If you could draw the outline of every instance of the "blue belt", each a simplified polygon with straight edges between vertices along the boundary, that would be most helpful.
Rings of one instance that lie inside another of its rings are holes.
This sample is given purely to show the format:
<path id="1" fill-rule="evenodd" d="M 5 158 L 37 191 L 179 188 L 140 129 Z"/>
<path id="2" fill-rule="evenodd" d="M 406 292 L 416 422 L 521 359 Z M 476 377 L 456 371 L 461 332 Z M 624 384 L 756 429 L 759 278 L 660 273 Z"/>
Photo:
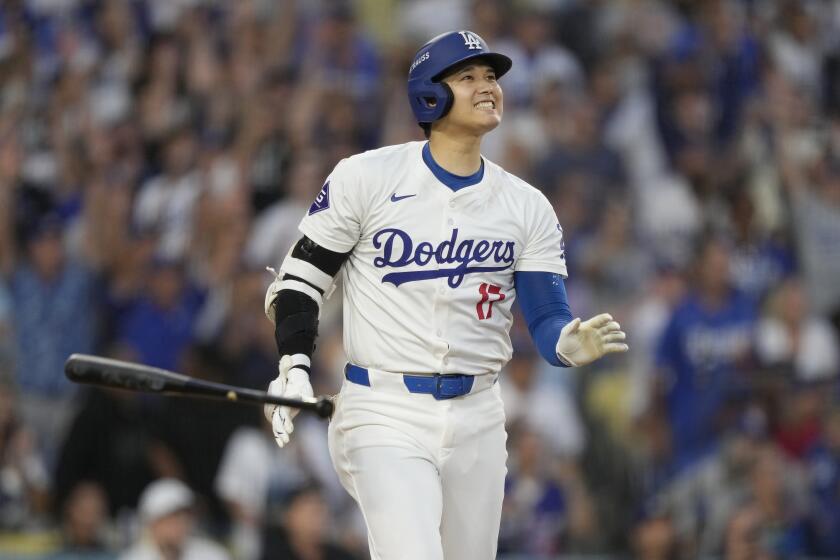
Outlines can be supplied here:
<path id="1" fill-rule="evenodd" d="M 437 400 L 444 400 L 461 396 L 469 393 L 473 387 L 474 376 L 462 374 L 436 374 L 429 376 L 421 376 L 402 374 L 403 381 L 409 392 L 416 393 L 430 394 Z M 345 376 L 347 380 L 359 385 L 370 386 L 369 374 L 367 369 L 348 363 L 345 367 Z"/>

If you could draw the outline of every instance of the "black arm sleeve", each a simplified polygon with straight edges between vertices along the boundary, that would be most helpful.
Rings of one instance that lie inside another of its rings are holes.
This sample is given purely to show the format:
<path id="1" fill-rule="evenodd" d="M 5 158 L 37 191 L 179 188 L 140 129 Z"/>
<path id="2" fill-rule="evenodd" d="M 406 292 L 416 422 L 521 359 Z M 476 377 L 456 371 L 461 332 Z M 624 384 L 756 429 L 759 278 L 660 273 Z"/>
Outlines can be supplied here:
<path id="1" fill-rule="evenodd" d="M 314 351 L 318 325 L 319 306 L 312 298 L 301 292 L 291 289 L 284 289 L 279 292 L 273 304 L 275 309 L 275 338 L 280 355 L 304 354 L 310 357 Z M 334 277 L 350 253 L 339 253 L 323 248 L 304 235 L 293 248 L 291 256 L 310 263 L 323 272 Z M 322 290 L 304 278 L 287 274 L 282 279 L 294 279 L 308 284 L 323 294 Z"/>

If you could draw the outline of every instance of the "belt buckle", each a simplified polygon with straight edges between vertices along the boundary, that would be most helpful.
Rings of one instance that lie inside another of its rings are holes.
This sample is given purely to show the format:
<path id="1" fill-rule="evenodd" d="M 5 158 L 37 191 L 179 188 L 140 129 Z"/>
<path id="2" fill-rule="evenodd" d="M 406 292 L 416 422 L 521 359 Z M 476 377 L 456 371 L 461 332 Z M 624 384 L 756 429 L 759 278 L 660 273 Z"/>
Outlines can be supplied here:
<path id="1" fill-rule="evenodd" d="M 454 378 L 459 376 L 453 375 L 444 375 L 439 373 L 435 375 L 435 390 L 433 395 L 436 400 L 445 400 L 449 399 L 454 398 L 461 395 L 463 391 L 463 377 L 460 377 L 461 385 L 461 392 L 453 394 L 443 394 L 442 391 L 443 387 L 442 386 L 443 380 L 447 378 Z"/>

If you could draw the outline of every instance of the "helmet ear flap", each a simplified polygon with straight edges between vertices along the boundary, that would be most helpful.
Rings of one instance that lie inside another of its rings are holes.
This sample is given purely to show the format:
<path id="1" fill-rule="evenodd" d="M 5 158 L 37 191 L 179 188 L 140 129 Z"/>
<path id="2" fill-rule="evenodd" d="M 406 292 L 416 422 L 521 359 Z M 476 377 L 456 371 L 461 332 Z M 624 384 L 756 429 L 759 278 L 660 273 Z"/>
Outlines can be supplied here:
<path id="1" fill-rule="evenodd" d="M 438 118 L 443 118 L 450 110 L 454 102 L 454 95 L 449 85 L 443 81 L 439 83 L 445 93 L 444 97 L 442 110 Z"/>
<path id="2" fill-rule="evenodd" d="M 424 122 L 429 123 L 436 121 L 448 112 L 452 105 L 453 97 L 452 91 L 446 84 L 428 81 L 419 83 L 409 81 L 409 101 L 417 119 L 420 123 Z"/>

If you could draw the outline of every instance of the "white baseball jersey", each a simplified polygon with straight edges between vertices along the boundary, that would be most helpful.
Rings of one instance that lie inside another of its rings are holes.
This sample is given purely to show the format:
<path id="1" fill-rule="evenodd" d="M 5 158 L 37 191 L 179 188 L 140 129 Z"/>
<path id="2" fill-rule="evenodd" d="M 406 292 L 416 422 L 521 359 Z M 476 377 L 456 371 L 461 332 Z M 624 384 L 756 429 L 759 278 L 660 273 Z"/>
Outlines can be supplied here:
<path id="1" fill-rule="evenodd" d="M 343 291 L 344 345 L 349 360 L 359 366 L 401 373 L 459 373 L 475 375 L 498 372 L 513 354 L 509 335 L 514 298 L 514 271 L 547 271 L 567 276 L 562 244 L 562 231 L 550 203 L 540 191 L 485 159 L 482 181 L 454 192 L 437 178 L 422 159 L 423 142 L 412 142 L 357 154 L 338 163 L 299 227 L 301 232 L 320 245 L 335 252 L 352 252 L 342 268 Z"/>

